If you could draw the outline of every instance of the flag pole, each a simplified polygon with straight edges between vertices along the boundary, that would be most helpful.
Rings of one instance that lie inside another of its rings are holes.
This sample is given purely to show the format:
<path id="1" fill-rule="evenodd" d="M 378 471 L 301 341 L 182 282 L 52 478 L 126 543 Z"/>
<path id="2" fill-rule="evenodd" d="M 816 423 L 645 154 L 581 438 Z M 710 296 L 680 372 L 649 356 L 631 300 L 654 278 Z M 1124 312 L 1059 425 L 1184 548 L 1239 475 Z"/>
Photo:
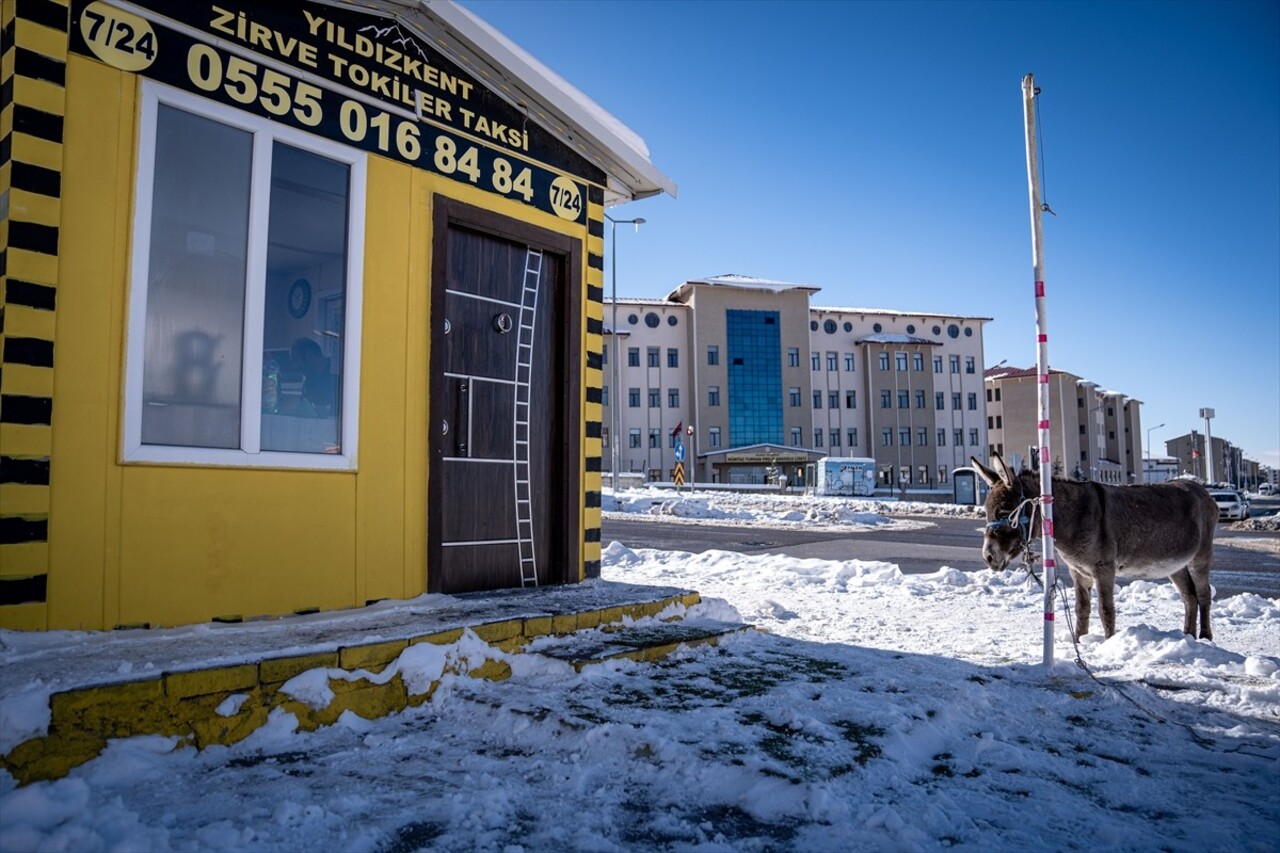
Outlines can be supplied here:
<path id="1" fill-rule="evenodd" d="M 1050 462 L 1050 410 L 1047 318 L 1043 253 L 1042 222 L 1043 205 L 1039 176 L 1035 114 L 1039 89 L 1035 86 L 1034 75 L 1029 73 L 1022 79 L 1027 165 L 1030 201 L 1037 345 L 1038 416 L 1039 465 L 1041 488 L 1040 503 L 1042 526 L 1043 565 L 1045 574 L 1043 616 L 1043 665 L 1047 671 L 1051 668 L 1054 658 L 1054 606 L 1053 595 L 1056 588 L 1056 569 L 1053 530 L 1052 472 Z"/>

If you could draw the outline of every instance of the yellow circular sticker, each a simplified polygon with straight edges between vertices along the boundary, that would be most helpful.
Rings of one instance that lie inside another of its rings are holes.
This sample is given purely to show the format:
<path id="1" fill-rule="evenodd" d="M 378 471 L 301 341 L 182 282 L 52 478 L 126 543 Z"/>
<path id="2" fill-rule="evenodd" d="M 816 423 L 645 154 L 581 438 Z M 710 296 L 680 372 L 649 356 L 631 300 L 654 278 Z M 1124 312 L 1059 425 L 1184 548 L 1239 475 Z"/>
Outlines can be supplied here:
<path id="1" fill-rule="evenodd" d="M 86 43 L 98 58 L 111 66 L 127 71 L 139 71 L 148 67 L 155 61 L 158 47 L 156 35 L 149 22 L 138 16 L 96 0 L 84 9 L 80 16 L 80 31 Z"/>
<path id="2" fill-rule="evenodd" d="M 549 192 L 551 205 L 556 214 L 562 218 L 572 221 L 578 221 L 582 211 L 582 195 L 576 183 L 569 178 L 561 176 L 554 179 L 551 184 Z"/>

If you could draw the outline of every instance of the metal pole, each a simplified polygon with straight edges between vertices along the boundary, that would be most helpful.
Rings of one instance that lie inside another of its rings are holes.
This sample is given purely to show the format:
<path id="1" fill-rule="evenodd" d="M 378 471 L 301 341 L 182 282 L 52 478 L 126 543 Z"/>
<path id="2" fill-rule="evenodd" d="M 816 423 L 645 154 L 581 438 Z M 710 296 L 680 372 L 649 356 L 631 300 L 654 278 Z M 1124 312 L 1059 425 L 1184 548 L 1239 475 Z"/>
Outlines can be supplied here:
<path id="1" fill-rule="evenodd" d="M 613 354 L 611 371 L 613 388 L 612 398 L 610 403 L 611 411 L 612 487 L 616 495 L 618 484 L 620 412 L 619 363 L 619 333 L 617 319 L 618 304 L 617 291 L 617 269 L 616 228 L 617 224 L 632 224 L 637 228 L 646 221 L 643 217 L 625 220 L 614 220 L 605 213 L 605 217 L 611 224 L 611 278 L 612 306 L 611 313 Z"/>
<path id="2" fill-rule="evenodd" d="M 1040 463 L 1043 564 L 1045 574 L 1043 608 L 1043 665 L 1049 670 L 1054 659 L 1054 593 L 1056 586 L 1056 566 L 1053 533 L 1052 473 L 1050 463 L 1050 416 L 1048 340 L 1043 257 L 1042 220 L 1043 203 L 1040 194 L 1035 117 L 1035 99 L 1039 93 L 1031 73 L 1022 79 L 1027 165 L 1030 201 L 1037 339 L 1038 413 L 1038 435 L 1040 451 Z"/>
<path id="3" fill-rule="evenodd" d="M 611 219 L 611 253 L 612 327 L 612 393 L 610 403 L 611 409 L 612 488 L 616 496 L 618 489 L 619 444 L 620 438 L 618 432 L 620 428 L 619 421 L 620 394 L 618 361 L 619 357 L 617 313 L 616 236 L 616 221 Z"/>
<path id="4" fill-rule="evenodd" d="M 1215 470 L 1213 456 L 1211 429 L 1211 420 L 1216 414 L 1213 408 L 1200 408 L 1200 415 L 1205 421 L 1205 441 L 1203 457 L 1205 461 L 1205 482 L 1211 485 L 1215 482 Z"/>

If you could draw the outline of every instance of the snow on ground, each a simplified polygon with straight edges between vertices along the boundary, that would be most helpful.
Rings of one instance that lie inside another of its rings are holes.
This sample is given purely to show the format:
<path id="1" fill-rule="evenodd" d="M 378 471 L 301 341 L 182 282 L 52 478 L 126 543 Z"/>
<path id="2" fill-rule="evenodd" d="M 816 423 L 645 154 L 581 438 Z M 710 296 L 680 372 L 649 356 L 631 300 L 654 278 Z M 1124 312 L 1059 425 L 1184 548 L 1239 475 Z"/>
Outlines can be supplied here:
<path id="1" fill-rule="evenodd" d="M 1085 636 L 1080 652 L 1092 675 L 1072 664 L 1076 654 L 1060 616 L 1052 671 L 1041 668 L 1042 592 L 1017 573 L 939 571 L 907 577 L 890 563 L 800 560 L 779 556 L 632 550 L 613 542 L 604 549 L 604 580 L 684 586 L 700 590 L 705 600 L 688 615 L 749 620 L 760 628 L 652 665 L 617 661 L 581 671 L 535 653 L 509 656 L 514 676 L 502 684 L 449 675 L 427 705 L 373 722 L 348 715 L 330 729 L 298 734 L 292 716 L 278 712 L 267 726 L 236 746 L 195 752 L 158 737 L 121 740 L 64 780 L 19 787 L 0 773 L 0 850 L 523 851 L 766 851 L 1095 849 L 1277 851 L 1280 841 L 1280 600 L 1242 594 L 1213 602 L 1214 642 L 1182 636 L 1180 603 L 1170 583 L 1135 582 L 1117 589 L 1117 634 Z M 743 523 L 773 524 L 772 508 L 700 494 L 673 514 L 732 513 Z M 473 636 L 442 652 L 461 660 L 477 652 Z M 9 704 L 15 685 L 0 686 L 0 713 L 25 713 Z"/>
<path id="2" fill-rule="evenodd" d="M 915 529 L 930 523 L 913 518 L 889 517 L 887 513 L 915 516 L 940 516 L 985 518 L 981 507 L 941 503 L 815 496 L 771 491 L 718 491 L 676 492 L 669 488 L 648 487 L 614 493 L 606 488 L 602 502 L 603 512 L 658 519 L 666 523 L 712 521 L 720 525 L 796 528 L 837 528 L 849 530 L 884 529 Z"/>

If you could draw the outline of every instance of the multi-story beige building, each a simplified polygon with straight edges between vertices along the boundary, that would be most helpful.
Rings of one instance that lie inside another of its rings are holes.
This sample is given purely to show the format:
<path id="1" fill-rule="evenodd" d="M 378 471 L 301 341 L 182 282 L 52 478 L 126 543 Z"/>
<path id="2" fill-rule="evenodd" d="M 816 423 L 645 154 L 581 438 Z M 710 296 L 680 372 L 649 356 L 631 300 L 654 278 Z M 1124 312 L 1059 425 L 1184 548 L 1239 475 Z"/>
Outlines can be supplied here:
<path id="1" fill-rule="evenodd" d="M 1141 401 L 1106 389 L 1073 374 L 1051 368 L 1048 378 L 1050 413 L 1050 462 L 1056 475 L 1115 484 L 1128 484 L 1144 482 L 1140 415 Z M 989 450 L 1015 462 L 1027 460 L 1039 443 L 1039 410 L 1037 370 L 1000 367 L 985 371 Z"/>
<path id="2" fill-rule="evenodd" d="M 987 434 L 982 378 L 984 318 L 928 312 L 810 306 L 818 287 L 728 275 L 686 281 L 661 300 L 629 299 L 616 303 L 616 337 L 613 305 L 606 303 L 605 464 L 652 479 L 669 479 L 676 464 L 676 443 L 684 444 L 686 477 L 702 482 L 763 483 L 770 467 L 786 474 L 793 485 L 803 478 L 804 464 L 824 456 L 874 458 L 881 491 L 950 494 L 950 473 L 974 455 L 984 456 Z"/>

